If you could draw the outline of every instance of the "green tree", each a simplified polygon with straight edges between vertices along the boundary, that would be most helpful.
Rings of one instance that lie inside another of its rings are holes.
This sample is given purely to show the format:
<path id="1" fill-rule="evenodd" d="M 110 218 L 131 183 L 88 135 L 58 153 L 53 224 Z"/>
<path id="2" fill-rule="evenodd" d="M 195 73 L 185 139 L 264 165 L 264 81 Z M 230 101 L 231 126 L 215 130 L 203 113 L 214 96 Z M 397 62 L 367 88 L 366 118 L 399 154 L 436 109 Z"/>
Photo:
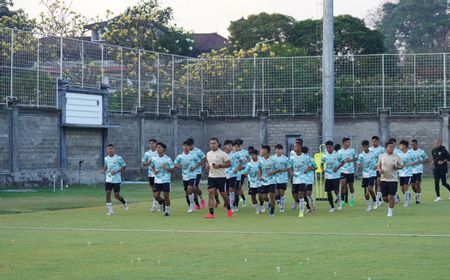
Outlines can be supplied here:
<path id="1" fill-rule="evenodd" d="M 109 22 L 102 36 L 103 39 L 113 44 L 135 48 L 170 53 L 175 54 L 186 55 L 190 53 L 193 45 L 193 41 L 188 34 L 181 29 L 169 23 L 173 18 L 173 11 L 170 7 L 162 8 L 157 0 L 142 0 L 139 4 L 130 7 L 123 13 Z"/>
<path id="2" fill-rule="evenodd" d="M 448 52 L 450 49 L 450 43 L 449 39 L 450 33 L 450 18 L 448 12 L 449 7 L 447 0 L 401 0 L 396 3 L 389 2 L 384 4 L 380 11 L 382 15 L 375 17 L 380 19 L 375 25 L 385 37 L 385 42 L 388 49 L 393 52 Z"/>
<path id="3" fill-rule="evenodd" d="M 273 14 L 261 13 L 256 15 L 251 15 L 246 19 L 243 18 L 236 21 L 232 21 L 228 29 L 230 33 L 230 40 L 240 48 L 247 49 L 254 47 L 256 43 L 264 40 L 273 39 L 280 42 L 285 42 L 287 37 L 295 22 L 295 19 L 289 16 L 278 14 Z"/>
<path id="4" fill-rule="evenodd" d="M 382 53 L 386 51 L 383 40 L 382 34 L 378 31 L 369 29 L 361 19 L 348 15 L 336 16 L 334 25 L 335 29 L 335 53 L 338 55 L 344 55 L 373 54 Z M 294 27 L 288 37 L 288 42 L 295 46 L 306 50 L 309 55 L 321 55 L 322 49 L 322 20 L 303 20 L 295 23 Z"/>
<path id="5" fill-rule="evenodd" d="M 28 31 L 33 29 L 35 25 L 35 21 L 28 18 L 28 16 L 22 9 L 16 10 L 12 10 L 13 4 L 12 0 L 0 0 L 0 28 L 10 28 L 24 30 L 28 30 Z"/>

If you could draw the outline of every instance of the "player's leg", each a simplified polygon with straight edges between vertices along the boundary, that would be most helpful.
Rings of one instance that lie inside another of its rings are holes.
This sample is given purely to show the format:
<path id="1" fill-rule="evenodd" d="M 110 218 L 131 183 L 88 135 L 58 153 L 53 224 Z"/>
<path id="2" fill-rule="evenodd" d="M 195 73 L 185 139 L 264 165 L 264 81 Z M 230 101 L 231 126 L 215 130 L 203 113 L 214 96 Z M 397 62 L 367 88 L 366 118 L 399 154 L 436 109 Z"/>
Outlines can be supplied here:
<path id="1" fill-rule="evenodd" d="M 210 219 L 214 218 L 214 208 L 218 207 L 216 205 L 217 202 L 215 197 L 217 192 L 215 178 L 208 178 L 208 185 L 207 189 L 208 195 L 208 204 L 209 212 L 207 216 L 205 216 L 205 218 Z"/>
<path id="2" fill-rule="evenodd" d="M 259 194 L 260 208 L 260 212 L 263 213 L 265 212 L 265 208 L 264 203 L 267 199 L 268 192 L 266 192 L 266 190 L 265 186 L 261 186 L 259 189 Z"/>
<path id="3" fill-rule="evenodd" d="M 330 205 L 330 209 L 329 212 L 334 212 L 336 211 L 335 207 L 332 192 L 333 194 L 333 189 L 332 180 L 328 179 L 325 179 L 325 191 L 327 194 L 327 198 Z"/>
<path id="4" fill-rule="evenodd" d="M 274 216 L 276 202 L 275 199 L 275 192 L 276 186 L 274 183 L 273 185 L 269 185 L 269 200 L 270 210 L 269 214 L 270 216 Z"/>
<path id="5" fill-rule="evenodd" d="M 298 215 L 300 218 L 304 216 L 305 204 L 305 198 L 306 188 L 306 184 L 300 184 L 299 191 L 299 196 L 300 204 L 299 215 Z"/>
<path id="6" fill-rule="evenodd" d="M 421 198 L 421 189 L 422 173 L 415 173 L 417 174 L 413 174 L 413 189 L 416 194 L 416 204 L 420 204 Z"/>
<path id="7" fill-rule="evenodd" d="M 354 185 L 354 174 L 346 174 L 347 178 L 347 182 L 348 188 L 350 193 L 349 204 L 350 207 L 354 207 L 355 203 L 355 197 L 354 199 L 355 194 Z"/>
<path id="8" fill-rule="evenodd" d="M 241 175 L 241 179 L 240 183 L 239 194 L 240 195 L 242 199 L 242 203 L 243 207 L 246 207 L 246 198 L 243 190 L 243 186 L 245 181 L 246 175 L 242 174 L 244 175 Z"/>
<path id="9" fill-rule="evenodd" d="M 112 203 L 111 199 L 112 185 L 111 183 L 105 183 L 105 195 L 106 205 L 108 210 L 107 215 L 113 215 L 114 212 L 113 211 Z"/>
<path id="10" fill-rule="evenodd" d="M 376 185 L 376 200 L 377 206 L 380 206 L 382 203 L 381 183 L 381 175 L 377 170 Z"/>
<path id="11" fill-rule="evenodd" d="M 118 201 L 122 203 L 123 208 L 127 211 L 128 209 L 128 204 L 126 200 L 125 200 L 123 196 L 121 196 L 120 191 L 120 183 L 116 183 L 118 184 L 113 184 L 113 188 L 115 197 Z"/>
<path id="12" fill-rule="evenodd" d="M 215 196 L 214 194 L 215 200 L 215 208 L 216 208 L 220 205 L 219 192 L 216 188 L 215 192 Z"/>
<path id="13" fill-rule="evenodd" d="M 192 213 L 195 209 L 195 205 L 196 206 L 194 199 L 195 200 L 194 186 L 193 186 L 195 182 L 194 181 L 196 180 L 189 180 L 188 186 L 187 189 L 189 196 L 190 205 L 188 211 L 188 213 Z"/>
<path id="14" fill-rule="evenodd" d="M 194 185 L 194 190 L 195 196 L 194 201 L 197 207 L 205 208 L 205 199 L 203 198 L 203 194 L 200 187 L 201 179 L 201 174 L 197 174 L 196 179 Z M 200 198 L 200 206 L 199 203 L 198 198 L 199 200 Z"/>
<path id="15" fill-rule="evenodd" d="M 394 196 L 397 192 L 397 182 L 386 182 L 387 188 L 388 209 L 388 213 L 387 216 L 389 216 L 389 217 L 393 215 L 393 210 L 395 206 L 395 201 Z"/>
<path id="16" fill-rule="evenodd" d="M 171 206 L 170 195 L 171 187 L 170 183 L 165 183 L 163 187 L 164 204 L 165 206 L 164 216 L 169 216 L 170 214 L 170 204 Z"/>
<path id="17" fill-rule="evenodd" d="M 152 198 L 153 196 L 152 202 L 152 206 L 150 210 L 151 211 L 153 212 L 158 210 L 159 209 L 159 205 L 158 201 L 156 201 L 153 195 L 154 189 L 154 179 L 156 178 L 152 177 L 148 177 L 149 179 L 149 185 L 152 192 Z"/>
<path id="18" fill-rule="evenodd" d="M 190 203 L 190 200 L 188 190 L 188 180 L 183 180 L 183 187 L 185 194 L 185 199 L 188 206 L 189 209 L 191 205 Z"/>
<path id="19" fill-rule="evenodd" d="M 346 205 L 347 202 L 348 204 L 348 195 L 347 180 L 347 176 L 346 178 L 345 174 L 341 174 L 341 178 L 340 183 L 341 187 L 340 196 L 341 202 L 340 206 L 342 207 Z"/>
<path id="20" fill-rule="evenodd" d="M 153 194 L 156 201 L 161 205 L 162 211 L 165 211 L 164 199 L 161 196 L 162 188 L 161 184 L 155 184 L 155 190 Z"/>
<path id="21" fill-rule="evenodd" d="M 409 190 L 409 187 L 411 183 L 411 177 L 403 177 L 405 178 L 403 184 L 402 190 L 404 194 L 405 199 L 403 207 L 407 207 L 409 204 L 411 200 L 411 194 Z"/>
<path id="22" fill-rule="evenodd" d="M 313 193 L 313 184 L 308 184 L 306 187 L 306 191 L 307 197 L 306 195 L 305 199 L 306 197 L 305 202 L 309 200 L 306 199 L 309 197 L 309 199 L 311 202 L 312 209 L 311 207 L 308 208 L 308 204 L 310 203 L 307 203 L 307 207 L 309 210 L 310 213 L 314 213 L 316 209 L 316 204 L 315 199 Z"/>

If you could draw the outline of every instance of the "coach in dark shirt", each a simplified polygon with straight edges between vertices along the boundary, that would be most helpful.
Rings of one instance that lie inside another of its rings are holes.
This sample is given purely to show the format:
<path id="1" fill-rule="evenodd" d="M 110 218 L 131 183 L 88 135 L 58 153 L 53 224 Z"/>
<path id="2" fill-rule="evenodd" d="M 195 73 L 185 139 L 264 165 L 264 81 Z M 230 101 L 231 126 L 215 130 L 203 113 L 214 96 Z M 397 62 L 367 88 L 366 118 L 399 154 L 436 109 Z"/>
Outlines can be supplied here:
<path id="1" fill-rule="evenodd" d="M 435 187 L 436 196 L 435 202 L 441 201 L 440 194 L 440 190 L 439 181 L 442 181 L 443 186 L 445 186 L 450 192 L 450 186 L 447 182 L 448 163 L 447 163 L 450 158 L 449 152 L 446 149 L 442 144 L 441 140 L 437 139 L 433 142 L 435 147 L 432 151 L 433 163 L 434 167 L 433 172 Z"/>

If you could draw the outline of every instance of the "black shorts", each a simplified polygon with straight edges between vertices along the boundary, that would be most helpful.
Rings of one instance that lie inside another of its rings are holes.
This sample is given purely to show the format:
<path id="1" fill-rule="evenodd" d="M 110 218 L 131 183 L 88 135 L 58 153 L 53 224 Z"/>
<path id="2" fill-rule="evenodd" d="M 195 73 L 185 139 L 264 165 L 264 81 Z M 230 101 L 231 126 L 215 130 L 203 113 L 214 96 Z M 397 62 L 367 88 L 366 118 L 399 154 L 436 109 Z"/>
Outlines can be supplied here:
<path id="1" fill-rule="evenodd" d="M 399 178 L 400 182 L 400 186 L 407 185 L 409 186 L 411 183 L 411 181 L 412 177 L 408 177 L 410 176 L 406 177 L 401 177 Z"/>
<path id="2" fill-rule="evenodd" d="M 260 193 L 264 194 L 271 193 L 275 193 L 276 185 L 277 184 L 273 184 L 269 185 L 264 185 L 261 187 L 260 188 Z"/>
<path id="3" fill-rule="evenodd" d="M 379 178 L 381 177 L 381 175 L 377 169 L 376 174 L 377 174 L 376 177 Z"/>
<path id="4" fill-rule="evenodd" d="M 227 178 L 226 181 L 225 186 L 226 184 L 226 191 L 229 191 L 231 187 L 232 188 L 235 189 L 235 188 L 237 184 L 236 177 L 230 177 L 232 178 Z"/>
<path id="5" fill-rule="evenodd" d="M 149 179 L 149 184 L 153 189 L 153 187 L 155 183 L 154 184 L 155 177 L 148 177 Z"/>
<path id="6" fill-rule="evenodd" d="M 325 191 L 328 192 L 333 192 L 331 191 L 339 192 L 340 180 L 339 178 L 335 179 L 325 179 Z"/>
<path id="7" fill-rule="evenodd" d="M 241 176 L 240 183 L 241 181 L 241 186 L 243 186 L 245 179 L 247 176 L 246 174 L 242 174 Z"/>
<path id="8" fill-rule="evenodd" d="M 170 183 L 155 183 L 154 188 L 154 192 L 163 192 L 168 193 L 172 190 L 171 189 Z"/>
<path id="9" fill-rule="evenodd" d="M 299 184 L 299 192 L 311 192 L 313 187 L 313 185 L 311 184 Z"/>
<path id="10" fill-rule="evenodd" d="M 300 184 L 292 184 L 292 192 L 293 194 L 297 194 L 299 192 L 300 188 Z"/>
<path id="11" fill-rule="evenodd" d="M 183 186 L 185 191 L 187 190 L 188 186 L 189 186 L 193 187 L 195 184 L 196 179 L 191 179 L 187 180 L 183 180 Z"/>
<path id="12" fill-rule="evenodd" d="M 374 187 L 377 179 L 377 177 L 370 177 L 368 178 L 363 178 L 362 181 L 362 187 L 365 188 L 369 187 L 370 185 L 370 187 Z"/>
<path id="13" fill-rule="evenodd" d="M 287 188 L 287 183 L 277 183 L 276 186 L 276 190 L 286 190 Z"/>
<path id="14" fill-rule="evenodd" d="M 341 173 L 340 178 L 342 179 L 346 179 L 346 182 L 349 183 L 354 183 L 355 179 L 354 178 L 354 174 L 349 174 Z"/>
<path id="15" fill-rule="evenodd" d="M 411 183 L 420 182 L 422 181 L 422 173 L 415 173 L 417 174 L 413 174 L 411 181 Z"/>
<path id="16" fill-rule="evenodd" d="M 201 179 L 202 174 L 201 176 L 201 174 L 197 174 L 196 177 L 194 184 L 194 187 L 199 187 Z"/>
<path id="17" fill-rule="evenodd" d="M 109 191 L 114 190 L 115 194 L 116 193 L 120 192 L 120 183 L 115 183 L 105 182 L 105 191 Z"/>
<path id="18" fill-rule="evenodd" d="M 259 189 L 261 188 L 249 188 L 248 195 L 255 195 L 259 193 Z"/>
<path id="19" fill-rule="evenodd" d="M 242 186 L 241 178 L 242 180 L 241 176 L 237 176 L 236 179 L 236 181 L 234 187 L 235 190 L 239 190 Z"/>
<path id="20" fill-rule="evenodd" d="M 393 182 L 381 181 L 381 188 L 382 196 L 385 197 L 389 195 L 395 195 L 395 193 L 397 193 L 398 184 L 397 182 Z"/>
<path id="21" fill-rule="evenodd" d="M 215 177 L 211 178 L 208 178 L 208 189 L 209 189 L 213 188 L 218 190 L 221 193 L 226 191 L 226 178 L 224 177 Z"/>

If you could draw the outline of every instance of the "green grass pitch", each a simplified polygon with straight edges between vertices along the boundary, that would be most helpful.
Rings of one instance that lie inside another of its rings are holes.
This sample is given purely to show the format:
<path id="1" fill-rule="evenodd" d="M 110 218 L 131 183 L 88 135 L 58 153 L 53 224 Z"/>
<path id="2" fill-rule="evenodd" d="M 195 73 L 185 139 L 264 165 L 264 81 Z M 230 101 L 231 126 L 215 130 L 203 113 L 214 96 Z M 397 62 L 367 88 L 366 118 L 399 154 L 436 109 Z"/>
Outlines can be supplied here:
<path id="1" fill-rule="evenodd" d="M 365 203 L 359 180 L 355 184 L 357 191 L 357 205 L 353 208 L 346 207 L 337 213 L 328 213 L 328 202 L 319 202 L 317 214 L 298 218 L 297 213 L 290 210 L 292 199 L 289 193 L 287 203 L 289 210 L 282 214 L 277 211 L 276 216 L 271 218 L 267 214 L 255 215 L 253 208 L 249 205 L 229 219 L 223 208 L 216 209 L 216 220 L 205 220 L 206 208 L 187 215 L 180 182 L 173 185 L 172 216 L 164 217 L 159 213 L 150 213 L 151 193 L 147 185 L 122 185 L 122 193 L 131 204 L 128 213 L 114 202 L 115 216 L 106 216 L 103 186 L 73 187 L 54 193 L 50 189 L 24 193 L 0 192 L 0 279 L 373 279 L 450 279 L 450 202 L 447 198 L 448 192 L 442 188 L 442 202 L 434 203 L 434 189 L 431 179 L 424 180 L 422 205 L 411 204 L 408 208 L 396 207 L 392 218 L 386 218 L 386 205 L 369 213 L 365 212 Z"/>

